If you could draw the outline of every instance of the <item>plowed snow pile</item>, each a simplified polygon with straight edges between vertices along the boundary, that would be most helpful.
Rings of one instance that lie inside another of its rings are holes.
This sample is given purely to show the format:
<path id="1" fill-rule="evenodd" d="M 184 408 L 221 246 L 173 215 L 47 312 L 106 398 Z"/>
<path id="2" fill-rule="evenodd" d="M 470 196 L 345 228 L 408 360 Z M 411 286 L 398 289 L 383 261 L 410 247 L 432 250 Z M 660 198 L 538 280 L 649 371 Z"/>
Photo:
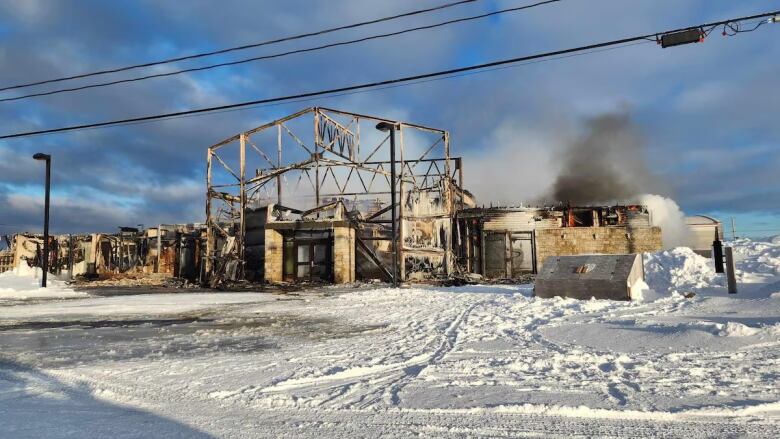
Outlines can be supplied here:
<path id="1" fill-rule="evenodd" d="M 11 299 L 15 300 L 55 298 L 85 297 L 89 294 L 74 291 L 73 289 L 67 287 L 66 283 L 55 278 L 55 276 L 50 274 L 47 280 L 47 288 L 40 288 L 42 272 L 40 268 L 35 268 L 29 267 L 23 263 L 21 266 L 6 272 L 0 273 L 0 300 L 6 300 Z"/>
<path id="2" fill-rule="evenodd" d="M 722 280 L 722 276 L 718 276 L 715 272 L 712 260 L 701 256 L 693 252 L 689 247 L 679 247 L 671 250 L 646 255 L 644 260 L 645 268 L 645 280 L 649 287 L 660 294 L 687 293 L 718 286 Z"/>
<path id="3" fill-rule="evenodd" d="M 661 295 L 711 292 L 715 293 L 723 289 L 726 281 L 725 275 L 716 273 L 713 261 L 694 253 L 690 248 L 680 247 L 669 250 L 644 255 L 645 279 L 650 288 Z M 762 293 L 780 293 L 780 236 L 766 241 L 757 241 L 742 239 L 726 244 L 734 247 L 736 274 L 738 281 L 747 284 L 743 291 L 748 294 L 753 294 L 756 286 L 760 287 Z"/>
<path id="4" fill-rule="evenodd" d="M 737 265 L 741 272 L 741 277 L 759 275 L 780 276 L 780 235 L 767 242 L 753 241 L 745 239 L 741 239 L 736 242 L 734 247 L 737 258 L 741 259 Z"/>

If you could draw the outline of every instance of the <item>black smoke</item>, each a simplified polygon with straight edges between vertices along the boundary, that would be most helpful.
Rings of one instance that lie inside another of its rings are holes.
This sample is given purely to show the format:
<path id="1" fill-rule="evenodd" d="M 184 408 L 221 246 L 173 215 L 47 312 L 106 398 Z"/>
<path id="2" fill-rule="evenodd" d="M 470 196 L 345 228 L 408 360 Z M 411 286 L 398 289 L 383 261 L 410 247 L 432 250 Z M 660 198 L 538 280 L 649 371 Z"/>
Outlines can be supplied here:
<path id="1" fill-rule="evenodd" d="M 550 197 L 556 201 L 576 205 L 598 204 L 625 201 L 649 191 L 658 191 L 659 182 L 650 171 L 646 158 L 645 143 L 641 134 L 632 122 L 627 112 L 605 114 L 589 119 L 586 124 L 587 132 L 578 140 L 565 149 L 561 157 L 563 167 L 552 186 Z"/>

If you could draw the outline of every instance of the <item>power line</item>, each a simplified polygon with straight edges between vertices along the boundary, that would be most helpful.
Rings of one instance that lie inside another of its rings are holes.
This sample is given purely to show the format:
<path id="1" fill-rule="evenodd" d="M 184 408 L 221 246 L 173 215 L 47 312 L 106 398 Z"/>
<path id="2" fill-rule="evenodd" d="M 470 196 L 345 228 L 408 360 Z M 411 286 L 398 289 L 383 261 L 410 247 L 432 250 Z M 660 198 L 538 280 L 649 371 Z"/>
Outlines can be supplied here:
<path id="1" fill-rule="evenodd" d="M 417 10 L 372 20 L 322 30 L 255 43 L 207 52 L 139 64 L 74 75 L 46 80 L 3 87 L 0 90 L 3 91 L 65 81 L 69 80 L 101 75 L 160 65 L 187 60 L 200 58 L 237 51 L 301 39 L 313 36 L 317 36 L 342 30 L 351 29 L 369 25 L 441 10 L 468 3 L 472 3 L 479 0 L 462 0 L 424 9 Z"/>
<path id="2" fill-rule="evenodd" d="M 204 71 L 222 67 L 237 65 L 257 61 L 283 57 L 289 55 L 316 51 L 334 47 L 342 46 L 424 30 L 428 30 L 453 24 L 471 21 L 511 12 L 515 12 L 557 2 L 563 0 L 547 0 L 536 3 L 457 19 L 449 20 L 434 24 L 404 29 L 397 31 L 317 46 L 308 48 L 292 50 L 273 54 L 247 58 L 239 60 L 213 64 L 199 67 L 188 68 L 175 71 L 105 82 L 30 94 L 0 99 L 0 102 L 5 102 L 77 91 L 114 85 L 141 81 L 155 78 L 166 77 L 192 72 Z"/>
<path id="3" fill-rule="evenodd" d="M 772 12 L 672 30 L 572 48 L 501 60 L 440 71 L 375 82 L 285 96 L 255 100 L 239 103 L 154 115 L 87 124 L 18 133 L 0 136 L 0 139 L 20 138 L 43 134 L 72 131 L 77 130 L 164 119 L 174 117 L 247 107 L 256 105 L 295 100 L 358 90 L 369 89 L 452 75 L 471 71 L 482 70 L 493 67 L 587 51 L 656 38 L 661 35 L 696 28 L 702 28 L 778 15 L 780 11 Z"/>
<path id="4" fill-rule="evenodd" d="M 252 105 L 244 107 L 219 110 L 207 113 L 187 114 L 168 117 L 163 120 L 172 120 L 195 117 L 199 117 L 258 108 L 264 108 L 275 106 L 301 102 L 307 102 L 332 98 L 372 92 L 450 79 L 454 79 L 462 77 L 519 67 L 544 62 L 554 61 L 571 57 L 580 56 L 629 47 L 641 44 L 655 43 L 655 41 L 639 41 L 622 45 L 614 46 L 597 49 L 589 51 L 579 52 L 542 59 L 538 59 L 529 61 L 478 70 L 408 82 L 389 85 L 367 89 L 355 90 L 331 94 L 324 96 L 293 99 L 287 101 Z M 125 126 L 137 125 L 157 122 L 159 120 L 147 120 L 145 121 L 129 122 L 121 125 Z M 101 128 L 102 127 L 87 127 L 77 131 Z"/>

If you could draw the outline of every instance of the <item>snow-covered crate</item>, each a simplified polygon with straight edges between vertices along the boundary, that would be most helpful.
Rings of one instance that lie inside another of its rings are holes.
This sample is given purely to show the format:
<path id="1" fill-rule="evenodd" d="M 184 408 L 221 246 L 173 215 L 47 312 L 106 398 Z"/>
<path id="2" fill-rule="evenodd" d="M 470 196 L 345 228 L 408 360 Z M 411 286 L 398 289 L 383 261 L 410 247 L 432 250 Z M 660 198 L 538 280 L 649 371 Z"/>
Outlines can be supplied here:
<path id="1" fill-rule="evenodd" d="M 592 255 L 554 256 L 546 259 L 536 278 L 534 292 L 537 297 L 550 298 L 557 296 L 587 300 L 591 298 L 617 300 L 631 300 L 631 288 L 639 282 L 644 282 L 644 273 L 641 255 L 637 254 L 627 255 Z"/>

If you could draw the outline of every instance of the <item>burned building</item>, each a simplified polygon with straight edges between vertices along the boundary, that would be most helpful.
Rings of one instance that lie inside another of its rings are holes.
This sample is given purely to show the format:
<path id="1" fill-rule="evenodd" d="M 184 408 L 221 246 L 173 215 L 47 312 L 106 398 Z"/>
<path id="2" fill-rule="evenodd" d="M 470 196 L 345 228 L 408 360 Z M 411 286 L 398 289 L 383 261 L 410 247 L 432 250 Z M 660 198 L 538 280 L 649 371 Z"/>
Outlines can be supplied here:
<path id="1" fill-rule="evenodd" d="M 536 273 L 541 264 L 551 256 L 589 254 L 630 254 L 661 250 L 661 228 L 653 226 L 650 213 L 644 206 L 636 205 L 614 206 L 559 206 L 544 207 L 500 207 L 464 209 L 457 214 L 458 245 L 459 263 L 466 271 L 482 275 L 488 278 L 515 278 L 527 273 Z"/>
<path id="2" fill-rule="evenodd" d="M 514 278 L 535 272 L 551 256 L 587 254 L 633 254 L 661 249 L 661 229 L 653 225 L 649 211 L 642 205 L 517 207 L 476 208 L 474 197 L 463 187 L 464 169 L 462 158 L 452 156 L 448 131 L 408 122 L 313 106 L 228 138 L 207 148 L 205 224 L 188 227 L 163 225 L 145 230 L 122 227 L 118 233 L 67 237 L 54 237 L 55 268 L 67 260 L 72 273 L 165 273 L 214 286 L 230 281 L 271 282 L 322 282 L 345 283 L 361 280 L 421 281 L 450 278 L 454 274 L 473 273 L 489 278 Z M 28 236 L 15 245 L 16 252 L 25 251 L 26 261 L 40 260 L 40 247 L 21 241 L 40 239 Z M 0 255 L 0 266 L 17 264 L 22 256 L 6 256 Z"/>
<path id="3" fill-rule="evenodd" d="M 44 238 L 42 234 L 28 233 L 20 233 L 11 235 L 6 235 L 2 238 L 7 242 L 7 249 L 0 254 L 0 272 L 9 271 L 24 264 L 33 267 L 41 267 L 43 258 L 47 258 L 49 270 L 52 274 L 74 276 L 87 273 L 89 266 L 94 270 L 96 263 L 102 261 L 101 242 L 109 242 L 109 238 L 101 234 L 59 235 L 49 235 L 49 254 L 44 256 L 43 247 Z"/>
<path id="4" fill-rule="evenodd" d="M 207 244 L 205 270 L 213 286 L 225 280 L 350 282 L 356 279 L 391 279 L 394 273 L 402 280 L 448 277 L 455 268 L 452 225 L 455 212 L 471 202 L 462 186 L 462 166 L 460 158 L 450 156 L 449 136 L 446 131 L 421 125 L 319 107 L 312 107 L 236 135 L 207 148 Z M 377 130 L 378 125 L 393 128 L 390 133 Z"/>
<path id="5" fill-rule="evenodd" d="M 3 236 L 8 248 L 0 253 L 0 272 L 8 271 L 23 264 L 41 268 L 43 259 L 47 257 L 49 270 L 53 274 L 71 277 L 81 276 L 92 278 L 128 273 L 141 274 L 158 274 L 186 279 L 195 282 L 201 281 L 201 251 L 205 237 L 205 227 L 198 224 L 179 224 L 175 225 L 161 225 L 152 228 L 142 229 L 131 227 L 119 227 L 117 233 L 66 234 L 50 235 L 48 256 L 43 253 L 43 234 L 21 233 Z"/>
<path id="6" fill-rule="evenodd" d="M 406 122 L 318 107 L 312 107 L 236 135 L 207 148 L 207 234 L 204 270 L 212 285 L 228 280 L 287 282 L 315 281 L 340 283 L 369 279 L 423 280 L 449 277 L 456 272 L 478 273 L 488 278 L 511 278 L 534 272 L 549 256 L 596 253 L 631 254 L 661 249 L 661 229 L 653 225 L 649 211 L 641 205 L 597 206 L 556 206 L 537 208 L 476 208 L 473 196 L 463 188 L 463 160 L 450 155 L 449 133 L 443 130 Z M 377 130 L 381 126 L 395 128 L 390 133 Z"/>

